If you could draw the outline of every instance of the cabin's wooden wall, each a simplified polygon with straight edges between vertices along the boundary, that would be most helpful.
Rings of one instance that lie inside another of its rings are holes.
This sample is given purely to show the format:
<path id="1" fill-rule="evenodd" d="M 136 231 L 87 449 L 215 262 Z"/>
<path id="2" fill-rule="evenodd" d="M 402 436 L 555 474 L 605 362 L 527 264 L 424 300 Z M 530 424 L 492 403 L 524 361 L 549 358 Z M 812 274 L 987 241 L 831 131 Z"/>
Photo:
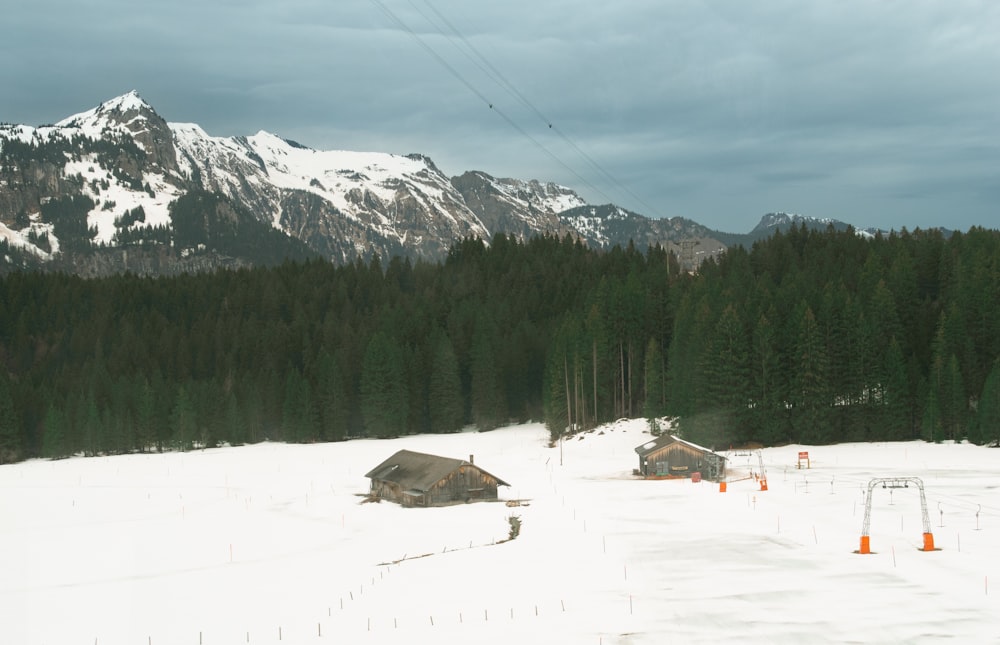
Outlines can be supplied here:
<path id="1" fill-rule="evenodd" d="M 673 443 L 649 454 L 645 458 L 645 474 L 650 476 L 661 475 L 668 475 L 689 476 L 693 472 L 700 471 L 705 464 L 705 457 L 702 452 L 684 444 Z"/>
<path id="2" fill-rule="evenodd" d="M 497 480 L 473 465 L 465 465 L 460 467 L 438 482 L 427 492 L 428 504 L 444 504 L 480 500 L 497 500 Z"/>
<path id="3" fill-rule="evenodd" d="M 372 480 L 370 494 L 375 497 L 410 505 L 428 506 L 480 500 L 496 500 L 498 496 L 498 480 L 473 465 L 465 465 L 460 467 L 436 483 L 420 498 L 412 498 L 395 483 L 382 480 Z"/>

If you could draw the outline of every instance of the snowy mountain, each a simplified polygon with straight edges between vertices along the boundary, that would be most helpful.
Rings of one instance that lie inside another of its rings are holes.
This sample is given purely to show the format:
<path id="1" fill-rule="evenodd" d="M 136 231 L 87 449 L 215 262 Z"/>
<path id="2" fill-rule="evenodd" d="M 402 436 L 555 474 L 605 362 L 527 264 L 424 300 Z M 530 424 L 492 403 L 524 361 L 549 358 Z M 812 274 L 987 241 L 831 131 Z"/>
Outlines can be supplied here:
<path id="1" fill-rule="evenodd" d="M 524 237 L 544 232 L 563 233 L 556 213 L 585 202 L 570 189 L 550 183 L 495 178 L 477 171 L 450 179 L 426 156 L 363 152 L 315 150 L 263 131 L 247 137 L 213 137 L 196 124 L 168 123 L 134 91 L 49 126 L 0 125 L 0 231 L 9 251 L 16 250 L 22 265 L 59 260 L 73 254 L 77 270 L 82 256 L 104 256 L 94 271 L 135 268 L 128 263 L 171 248 L 186 271 L 191 258 L 200 257 L 203 265 L 214 266 L 233 255 L 233 244 L 218 244 L 221 238 L 251 235 L 286 249 L 292 256 L 317 255 L 342 263 L 375 253 L 384 258 L 394 255 L 440 259 L 457 240 L 468 237 L 491 238 L 496 231 Z M 190 232 L 190 219 L 199 224 L 203 234 L 178 237 L 181 229 Z M 194 194 L 214 195 L 218 200 L 180 200 Z M 253 257 L 228 258 L 239 265 L 259 262 Z M 167 270 L 160 262 L 154 272 Z M 183 209 L 184 224 L 176 221 Z"/>
<path id="2" fill-rule="evenodd" d="M 480 171 L 471 171 L 452 179 L 452 183 L 462 195 L 467 205 L 474 210 L 489 229 L 496 232 L 500 231 L 520 237 L 526 237 L 539 232 L 565 234 L 574 230 L 561 225 L 558 214 L 568 209 L 585 205 L 585 201 L 570 189 L 553 183 L 512 179 L 498 179 Z"/>
<path id="3" fill-rule="evenodd" d="M 847 229 L 849 225 L 841 221 L 828 218 L 818 218 L 783 212 L 766 213 L 750 234 L 754 239 L 762 239 L 768 237 L 777 231 L 786 231 L 793 226 L 804 226 L 810 228 L 823 230 L 832 225 L 837 230 L 843 231 Z"/>
<path id="4" fill-rule="evenodd" d="M 756 237 L 719 233 L 682 218 L 654 220 L 612 205 L 590 206 L 570 188 L 547 182 L 495 177 L 476 170 L 449 178 L 426 156 L 313 149 L 264 131 L 250 136 L 214 137 L 192 123 L 168 123 L 134 91 L 48 126 L 0 125 L 0 269 L 44 267 L 85 275 L 98 275 L 127 270 L 147 275 L 279 262 L 286 258 L 323 257 L 339 263 L 372 256 L 442 259 L 454 243 L 469 236 L 489 240 L 499 232 L 523 239 L 537 234 L 574 235 L 598 249 L 633 243 L 640 249 L 659 243 L 678 251 L 685 240 L 692 260 Z M 767 215 L 754 231 L 760 235 L 802 220 L 801 216 Z"/>
<path id="5" fill-rule="evenodd" d="M 593 206 L 585 205 L 562 211 L 558 217 L 563 226 L 574 231 L 593 248 L 610 248 L 617 244 L 624 245 L 631 243 L 641 250 L 657 244 L 677 253 L 687 268 L 692 269 L 706 257 L 718 254 L 733 242 L 726 236 L 693 221 L 682 217 L 652 219 L 613 205 Z M 685 251 L 684 245 L 688 245 L 689 257 Z"/>

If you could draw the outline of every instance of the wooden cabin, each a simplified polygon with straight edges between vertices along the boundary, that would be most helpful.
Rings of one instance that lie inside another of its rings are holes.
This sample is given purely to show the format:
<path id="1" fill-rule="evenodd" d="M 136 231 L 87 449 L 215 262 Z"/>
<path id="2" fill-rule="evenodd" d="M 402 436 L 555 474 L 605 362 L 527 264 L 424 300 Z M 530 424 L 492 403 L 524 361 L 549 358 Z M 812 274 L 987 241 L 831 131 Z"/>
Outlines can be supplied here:
<path id="1" fill-rule="evenodd" d="M 635 448 L 639 458 L 638 474 L 648 478 L 689 477 L 697 471 L 702 478 L 713 481 L 724 481 L 726 470 L 726 458 L 698 445 L 683 440 L 673 435 L 664 434 Z"/>
<path id="2" fill-rule="evenodd" d="M 372 498 L 389 500 L 407 506 L 439 506 L 476 501 L 498 500 L 498 486 L 510 486 L 506 482 L 478 467 L 471 455 L 468 461 L 443 457 L 406 450 L 400 450 L 364 475 L 371 479 L 370 494 Z"/>

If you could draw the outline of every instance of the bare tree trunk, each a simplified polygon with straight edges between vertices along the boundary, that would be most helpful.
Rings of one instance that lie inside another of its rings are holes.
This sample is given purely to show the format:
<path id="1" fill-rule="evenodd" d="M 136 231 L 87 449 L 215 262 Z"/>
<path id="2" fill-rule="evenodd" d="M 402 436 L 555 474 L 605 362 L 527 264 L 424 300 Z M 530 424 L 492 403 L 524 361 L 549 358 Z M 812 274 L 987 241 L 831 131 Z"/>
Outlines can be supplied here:
<path id="1" fill-rule="evenodd" d="M 625 416 L 625 370 L 624 347 L 624 343 L 619 340 L 620 382 L 620 407 L 616 416 L 620 418 Z"/>
<path id="2" fill-rule="evenodd" d="M 564 375 L 566 395 L 566 403 L 567 411 L 568 427 L 571 431 L 573 425 L 572 418 L 572 400 L 570 396 L 570 391 L 568 369 L 568 359 L 564 354 Z"/>
<path id="3" fill-rule="evenodd" d="M 592 342 L 592 347 L 593 393 L 594 403 L 593 407 L 594 413 L 594 418 L 595 426 L 598 421 L 599 416 L 598 413 L 598 395 L 597 376 L 598 372 L 597 367 L 597 349 L 596 338 Z"/>
<path id="4" fill-rule="evenodd" d="M 628 399 L 627 412 L 626 416 L 630 418 L 633 416 L 633 365 L 633 345 L 632 340 L 629 339 L 627 356 L 628 374 Z"/>
<path id="5" fill-rule="evenodd" d="M 577 421 L 581 428 L 586 428 L 586 415 L 585 404 L 581 395 L 582 385 L 581 365 L 578 358 L 575 354 L 574 363 L 574 400 L 577 407 Z"/>

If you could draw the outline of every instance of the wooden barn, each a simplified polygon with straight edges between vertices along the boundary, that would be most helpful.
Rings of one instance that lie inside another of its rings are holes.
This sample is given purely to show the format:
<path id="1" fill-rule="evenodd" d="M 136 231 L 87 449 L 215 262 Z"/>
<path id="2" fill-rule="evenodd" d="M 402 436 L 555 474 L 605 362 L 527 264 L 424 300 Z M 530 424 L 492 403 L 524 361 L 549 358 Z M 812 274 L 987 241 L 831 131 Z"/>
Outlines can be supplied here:
<path id="1" fill-rule="evenodd" d="M 510 486 L 506 482 L 476 466 L 471 455 L 468 461 L 443 457 L 406 450 L 400 450 L 364 475 L 371 479 L 370 495 L 374 498 L 392 501 L 408 506 L 438 506 L 475 501 L 498 500 L 498 486 Z"/>
<path id="2" fill-rule="evenodd" d="M 700 477 L 713 481 L 721 481 L 725 478 L 726 468 L 726 458 L 698 445 L 683 440 L 673 435 L 662 435 L 635 448 L 636 453 L 640 456 L 638 474 L 647 477 L 691 477 L 692 473 L 700 473 Z"/>

